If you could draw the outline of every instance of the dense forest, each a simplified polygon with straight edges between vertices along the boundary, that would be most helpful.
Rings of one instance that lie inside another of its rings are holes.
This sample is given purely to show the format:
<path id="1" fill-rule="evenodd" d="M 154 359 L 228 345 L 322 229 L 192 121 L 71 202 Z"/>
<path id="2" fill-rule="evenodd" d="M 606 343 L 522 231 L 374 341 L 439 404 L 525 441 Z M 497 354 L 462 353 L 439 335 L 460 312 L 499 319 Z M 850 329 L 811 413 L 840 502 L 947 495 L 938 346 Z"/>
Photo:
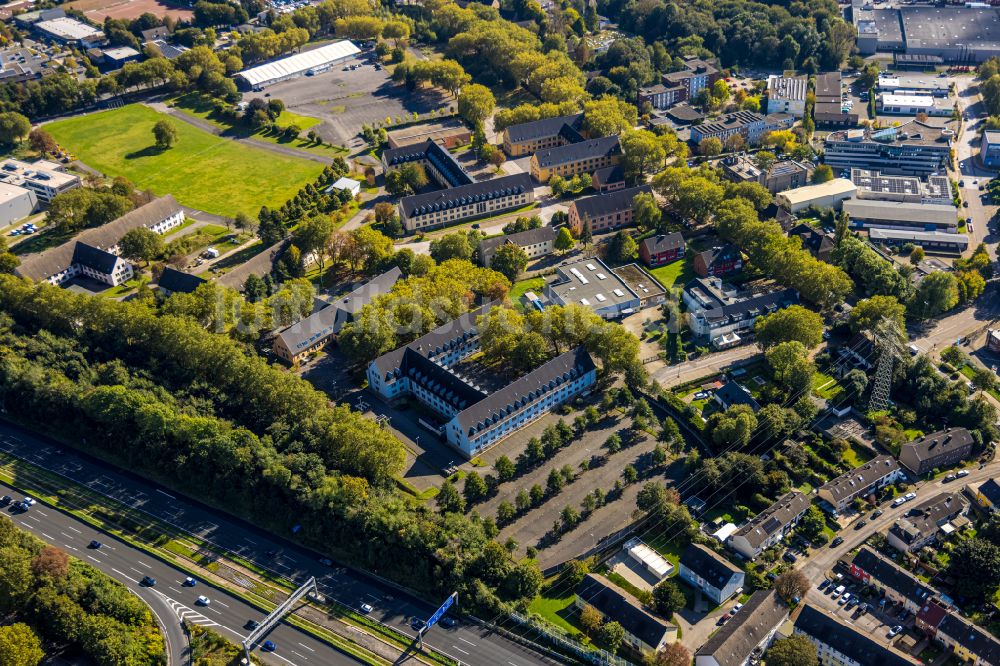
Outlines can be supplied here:
<path id="1" fill-rule="evenodd" d="M 0 516 L 0 610 L 6 623 L 0 627 L 0 663 L 22 666 L 34 666 L 42 662 L 47 648 L 71 655 L 79 650 L 99 666 L 153 666 L 167 663 L 163 639 L 148 607 L 123 585 L 89 565 L 21 530 L 7 516 Z"/>

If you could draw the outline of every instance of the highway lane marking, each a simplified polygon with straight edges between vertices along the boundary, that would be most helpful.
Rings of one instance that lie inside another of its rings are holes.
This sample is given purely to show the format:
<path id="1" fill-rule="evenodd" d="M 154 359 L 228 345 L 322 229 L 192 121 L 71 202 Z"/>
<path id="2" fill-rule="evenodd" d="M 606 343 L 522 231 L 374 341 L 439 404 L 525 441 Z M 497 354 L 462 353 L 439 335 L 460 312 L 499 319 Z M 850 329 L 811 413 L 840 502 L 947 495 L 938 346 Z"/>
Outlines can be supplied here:
<path id="1" fill-rule="evenodd" d="M 77 551 L 79 550 L 73 546 L 69 545 L 65 546 L 70 550 Z"/>
<path id="2" fill-rule="evenodd" d="M 35 509 L 35 511 L 39 514 L 43 516 L 47 516 L 48 514 L 42 510 L 40 509 Z"/>
<path id="3" fill-rule="evenodd" d="M 66 528 L 79 534 L 81 534 L 83 533 L 79 530 L 71 526 L 66 526 Z"/>
<path id="4" fill-rule="evenodd" d="M 256 542 L 251 539 L 244 537 L 244 540 L 252 544 L 257 544 L 257 542 Z"/>
<path id="5" fill-rule="evenodd" d="M 206 606 L 205 609 L 216 613 L 220 615 L 222 615 L 221 611 L 219 611 L 216 609 L 209 606 Z"/>
<path id="6" fill-rule="evenodd" d="M 312 652 L 316 652 L 316 650 L 299 642 L 298 645 Z"/>
<path id="7" fill-rule="evenodd" d="M 61 531 L 60 534 L 65 537 L 69 539 L 70 539 L 74 538 L 72 536 Z"/>
<path id="8" fill-rule="evenodd" d="M 90 555 L 87 555 L 88 558 L 97 563 L 99 564 L 103 563 L 101 561 L 97 559 Z"/>
<path id="9" fill-rule="evenodd" d="M 229 608 L 229 606 L 223 602 L 219 601 L 215 602 L 222 606 L 226 608 Z"/>
<path id="10" fill-rule="evenodd" d="M 507 663 L 511 665 L 509 666 L 519 666 L 513 662 L 509 661 Z"/>
<path id="11" fill-rule="evenodd" d="M 468 640 L 461 637 L 458 637 L 459 640 L 464 642 L 474 647 L 475 647 L 476 644 Z"/>
<path id="12" fill-rule="evenodd" d="M 112 568 L 112 571 L 116 573 L 127 580 L 132 581 L 130 582 L 138 584 L 138 582 L 134 579 L 130 577 L 126 574 L 122 572 L 115 568 Z"/>
<path id="13" fill-rule="evenodd" d="M 171 586 L 168 586 L 168 590 L 169 589 L 179 594 L 182 594 L 182 591 L 175 588 Z"/>
<path id="14" fill-rule="evenodd" d="M 141 561 L 137 561 L 138 564 L 147 568 L 147 569 L 151 569 L 152 567 L 149 565 Z"/>
<path id="15" fill-rule="evenodd" d="M 51 542 L 55 540 L 54 537 L 43 532 L 40 532 L 41 536 L 42 536 L 47 539 Z"/>
<path id="16" fill-rule="evenodd" d="M 366 596 L 377 601 L 381 600 L 379 599 L 381 598 L 377 596 L 370 593 L 366 593 Z"/>
<path id="17" fill-rule="evenodd" d="M 30 519 L 38 523 L 42 523 L 41 522 L 38 518 L 33 515 L 29 515 L 25 517 L 28 519 Z"/>
<path id="18" fill-rule="evenodd" d="M 308 661 L 308 658 L 294 650 L 291 650 L 291 652 L 304 660 Z"/>
<path id="19" fill-rule="evenodd" d="M 157 492 L 171 499 L 177 500 L 175 499 L 177 498 L 159 489 L 156 489 L 156 493 Z"/>
<path id="20" fill-rule="evenodd" d="M 298 666 L 295 663 L 283 656 L 274 652 L 276 653 L 268 653 L 280 659 L 293 666 Z"/>
<path id="21" fill-rule="evenodd" d="M 469 655 L 470 653 L 462 649 L 455 645 L 451 646 L 456 650 L 466 655 Z"/>

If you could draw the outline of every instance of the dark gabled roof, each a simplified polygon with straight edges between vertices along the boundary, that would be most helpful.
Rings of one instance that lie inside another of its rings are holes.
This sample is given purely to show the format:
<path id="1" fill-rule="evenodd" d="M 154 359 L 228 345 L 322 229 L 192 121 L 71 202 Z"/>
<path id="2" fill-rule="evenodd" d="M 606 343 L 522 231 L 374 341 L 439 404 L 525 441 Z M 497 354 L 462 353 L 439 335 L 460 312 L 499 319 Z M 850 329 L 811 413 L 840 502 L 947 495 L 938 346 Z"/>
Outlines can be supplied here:
<path id="1" fill-rule="evenodd" d="M 644 193 L 651 193 L 652 189 L 648 184 L 600 194 L 575 200 L 571 204 L 576 210 L 580 218 L 588 217 L 593 218 L 632 209 L 634 199 L 637 194 Z"/>
<path id="2" fill-rule="evenodd" d="M 665 113 L 673 119 L 681 123 L 693 123 L 702 120 L 707 116 L 687 103 L 681 103 L 667 109 Z"/>
<path id="3" fill-rule="evenodd" d="M 599 185 L 607 185 L 615 183 L 624 182 L 625 176 L 623 168 L 619 165 L 613 165 L 611 166 L 602 168 L 595 171 L 592 175 L 592 181 L 595 187 Z"/>
<path id="4" fill-rule="evenodd" d="M 740 574 L 744 572 L 714 551 L 700 544 L 692 543 L 685 549 L 680 558 L 680 563 L 716 587 L 721 589 L 730 579 L 735 574 Z"/>
<path id="5" fill-rule="evenodd" d="M 145 30 L 140 31 L 143 42 L 148 42 L 168 39 L 170 35 L 170 30 L 165 26 L 160 26 Z"/>
<path id="6" fill-rule="evenodd" d="M 661 234 L 648 237 L 642 242 L 651 255 L 666 251 L 684 247 L 685 243 L 683 236 L 680 232 L 674 232 L 669 234 Z"/>
<path id="7" fill-rule="evenodd" d="M 518 143 L 530 140 L 536 140 L 542 138 L 551 137 L 562 134 L 566 136 L 568 128 L 570 136 L 575 133 L 578 138 L 575 140 L 582 140 L 578 131 L 582 125 L 583 119 L 583 113 L 565 116 L 561 116 L 531 121 L 510 126 L 505 130 L 511 142 Z"/>
<path id="8" fill-rule="evenodd" d="M 115 266 L 119 259 L 118 256 L 104 250 L 78 241 L 75 245 L 72 263 L 84 266 L 101 273 L 109 275 L 113 272 Z"/>
<path id="9" fill-rule="evenodd" d="M 445 210 L 479 201 L 485 201 L 509 195 L 533 191 L 532 177 L 525 172 L 438 191 L 407 196 L 400 199 L 400 204 L 406 216 L 420 215 L 439 210 Z"/>
<path id="10" fill-rule="evenodd" d="M 967 504 L 958 493 L 941 493 L 912 508 L 901 517 L 897 519 L 889 531 L 906 544 L 911 544 L 934 535 L 942 525 L 967 509 Z"/>
<path id="11" fill-rule="evenodd" d="M 85 230 L 72 239 L 63 244 L 37 254 L 25 257 L 15 272 L 20 276 L 37 280 L 44 280 L 69 268 L 73 263 L 76 244 L 81 243 L 104 250 L 114 247 L 127 232 L 141 226 L 149 227 L 169 217 L 182 209 L 172 195 L 166 195 L 135 209 L 111 222 L 98 227 Z"/>
<path id="12" fill-rule="evenodd" d="M 697 652 L 696 656 L 712 656 L 720 666 L 741 666 L 746 663 L 751 653 L 788 617 L 789 609 L 773 590 L 759 590 L 752 595 L 736 615 L 706 641 Z"/>
<path id="13" fill-rule="evenodd" d="M 943 633 L 950 637 L 988 664 L 1000 664 L 1000 642 L 992 635 L 954 613 L 949 613 L 938 626 L 938 631 Z"/>
<path id="14" fill-rule="evenodd" d="M 597 368 L 585 347 L 581 346 L 562 354 L 465 409 L 456 415 L 458 425 L 469 432 L 470 437 L 483 430 L 488 430 L 492 424 L 530 404 L 533 393 L 545 391 L 562 383 L 571 381 Z"/>
<path id="15" fill-rule="evenodd" d="M 637 600 L 593 574 L 588 574 L 577 588 L 576 594 L 580 599 L 598 610 L 611 621 L 616 621 L 630 634 L 637 637 L 646 644 L 655 647 L 661 643 L 667 633 L 673 631 L 675 627 L 645 611 Z"/>
<path id="16" fill-rule="evenodd" d="M 534 156 L 540 168 L 545 168 L 578 162 L 586 159 L 621 154 L 621 147 L 617 136 L 608 136 L 544 149 L 535 153 Z"/>
<path id="17" fill-rule="evenodd" d="M 982 495 L 995 506 L 1000 505 L 1000 483 L 998 483 L 996 479 L 989 479 L 980 485 L 976 492 Z"/>
<path id="18" fill-rule="evenodd" d="M 798 292 L 790 288 L 785 288 L 754 296 L 750 298 L 733 303 L 729 303 L 719 307 L 705 310 L 698 315 L 709 321 L 717 321 L 741 318 L 748 316 L 756 316 L 797 303 L 799 299 Z"/>
<path id="19" fill-rule="evenodd" d="M 502 244 L 507 243 L 511 243 L 521 247 L 527 246 L 554 240 L 557 232 L 555 227 L 549 226 L 542 226 L 537 228 L 523 231 L 508 235 L 502 235 L 484 239 L 480 242 L 479 247 L 480 256 L 485 256 L 497 248 Z"/>
<path id="20" fill-rule="evenodd" d="M 438 173 L 442 174 L 449 186 L 454 187 L 473 184 L 474 180 L 457 161 L 453 154 L 431 139 L 427 139 L 425 142 L 393 149 L 387 149 L 382 153 L 385 164 L 391 167 L 419 160 L 426 160 L 432 164 Z"/>
<path id="21" fill-rule="evenodd" d="M 716 246 L 703 251 L 696 256 L 701 257 L 706 266 L 710 267 L 719 262 L 728 261 L 739 259 L 741 255 L 739 249 L 732 244 L 728 243 L 721 246 Z"/>
<path id="22" fill-rule="evenodd" d="M 804 248 L 815 254 L 825 250 L 832 250 L 835 244 L 833 238 L 828 234 L 824 233 L 805 223 L 800 223 L 787 232 L 789 236 L 796 236 L 801 239 L 803 248 Z"/>
<path id="23" fill-rule="evenodd" d="M 922 605 L 937 594 L 936 590 L 921 581 L 910 573 L 866 546 L 862 546 L 851 562 L 854 566 L 864 571 L 883 586 L 890 589 L 912 601 L 917 605 Z"/>
<path id="24" fill-rule="evenodd" d="M 838 503 L 841 499 L 854 495 L 858 490 L 867 488 L 880 479 L 898 470 L 899 466 L 895 459 L 888 455 L 883 455 L 875 458 L 861 466 L 834 479 L 820 487 L 820 491 L 827 490 Z"/>
<path id="25" fill-rule="evenodd" d="M 956 427 L 926 435 L 902 446 L 903 451 L 909 450 L 920 461 L 930 459 L 955 450 L 974 445 L 974 440 L 970 431 L 965 428 Z"/>
<path id="26" fill-rule="evenodd" d="M 405 351 L 410 348 L 426 356 L 433 356 L 478 334 L 477 325 L 478 318 L 487 314 L 492 307 L 491 303 L 463 315 L 447 322 L 408 344 L 388 352 L 377 358 L 372 362 L 383 377 L 402 367 Z"/>
<path id="27" fill-rule="evenodd" d="M 175 293 L 192 293 L 195 289 L 206 281 L 201 277 L 177 270 L 167 265 L 157 283 L 159 288 Z"/>
<path id="28" fill-rule="evenodd" d="M 810 498 L 799 491 L 791 491 L 780 498 L 769 507 L 760 513 L 733 534 L 745 537 L 752 547 L 757 548 L 767 540 L 770 536 L 779 531 L 808 509 L 810 505 Z"/>
<path id="29" fill-rule="evenodd" d="M 735 381 L 729 381 L 715 392 L 714 397 L 725 405 L 726 408 L 737 405 L 745 405 L 756 411 L 760 409 L 760 405 L 747 390 Z"/>
<path id="30" fill-rule="evenodd" d="M 411 348 L 406 347 L 402 361 L 402 375 L 408 378 L 453 407 L 457 410 L 463 410 L 482 401 L 487 395 L 484 391 L 466 382 L 456 375 Z"/>
<path id="31" fill-rule="evenodd" d="M 318 310 L 296 323 L 280 332 L 278 336 L 286 348 L 294 354 L 313 345 L 318 341 L 337 334 L 344 325 L 352 320 L 355 313 L 377 296 L 388 292 L 401 277 L 401 270 L 395 267 L 365 283 L 337 301 Z"/>
<path id="32" fill-rule="evenodd" d="M 911 666 L 917 663 L 908 659 L 862 633 L 810 605 L 805 605 L 795 622 L 795 629 L 816 641 L 830 646 L 838 652 L 845 655 L 855 663 L 882 666 Z"/>

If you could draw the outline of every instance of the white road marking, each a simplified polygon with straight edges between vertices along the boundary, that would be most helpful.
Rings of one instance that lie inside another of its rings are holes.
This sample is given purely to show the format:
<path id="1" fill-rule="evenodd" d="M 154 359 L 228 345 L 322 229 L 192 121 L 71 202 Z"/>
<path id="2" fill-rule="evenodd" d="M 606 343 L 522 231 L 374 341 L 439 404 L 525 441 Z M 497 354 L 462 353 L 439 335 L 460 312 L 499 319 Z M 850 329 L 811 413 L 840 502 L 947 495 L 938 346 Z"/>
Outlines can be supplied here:
<path id="1" fill-rule="evenodd" d="M 149 565 L 141 561 L 138 561 L 137 563 L 147 568 L 148 569 L 150 569 L 153 568 Z"/>
<path id="2" fill-rule="evenodd" d="M 71 526 L 67 526 L 67 530 L 68 529 L 75 532 L 79 534 L 81 534 L 83 533 L 79 530 Z"/>
<path id="3" fill-rule="evenodd" d="M 507 663 L 511 665 L 509 666 L 519 666 L 513 662 L 509 661 Z"/>
<path id="4" fill-rule="evenodd" d="M 254 540 L 244 537 L 244 540 L 252 544 L 258 544 Z"/>
<path id="5" fill-rule="evenodd" d="M 156 489 L 156 493 L 157 492 L 171 499 L 175 499 L 177 498 L 159 489 Z"/>
<path id="6" fill-rule="evenodd" d="M 51 536 L 43 532 L 40 532 L 41 536 L 42 536 L 50 541 L 54 541 L 54 537 Z"/>
<path id="7" fill-rule="evenodd" d="M 458 639 L 474 647 L 475 647 L 476 644 L 468 640 L 461 637 L 458 637 Z"/>
<path id="8" fill-rule="evenodd" d="M 70 550 L 77 551 L 79 550 L 73 546 L 69 545 L 65 546 Z"/>
<path id="9" fill-rule="evenodd" d="M 140 573 L 143 573 L 137 569 L 133 567 L 129 567 L 131 571 L 142 574 Z"/>
<path id="10" fill-rule="evenodd" d="M 130 577 L 126 574 L 118 570 L 119 569 L 112 568 L 112 570 L 120 576 L 134 583 L 138 584 L 136 580 Z"/>
<path id="11" fill-rule="evenodd" d="M 95 558 L 90 555 L 87 555 L 88 558 L 95 562 L 99 564 L 101 564 L 101 561 Z"/>
<path id="12" fill-rule="evenodd" d="M 171 586 L 168 586 L 169 589 L 179 594 L 182 594 L 181 590 L 179 590 Z"/>
<path id="13" fill-rule="evenodd" d="M 209 611 L 215 612 L 217 614 L 222 615 L 221 611 L 219 611 L 216 609 L 209 606 L 206 606 L 205 609 Z"/>
<path id="14" fill-rule="evenodd" d="M 308 658 L 303 655 L 300 653 L 294 650 L 291 650 L 291 652 L 304 660 L 308 661 Z"/>
<path id="15" fill-rule="evenodd" d="M 284 661 L 292 666 L 298 666 L 295 663 L 283 656 L 279 654 L 275 653 L 267 653 L 278 658 Z"/>
<path id="16" fill-rule="evenodd" d="M 315 652 L 315 649 L 309 647 L 299 642 L 298 645 L 312 652 Z"/>
<path id="17" fill-rule="evenodd" d="M 45 516 L 49 515 L 46 512 L 40 509 L 35 509 L 36 512 L 41 515 Z"/>
<path id="18" fill-rule="evenodd" d="M 41 521 L 36 517 L 32 515 L 25 516 L 27 517 L 25 518 L 30 519 L 38 523 L 41 523 Z"/>
<path id="19" fill-rule="evenodd" d="M 469 655 L 470 653 L 462 649 L 455 645 L 451 646 L 456 650 L 466 655 Z"/>
<path id="20" fill-rule="evenodd" d="M 224 608 L 229 608 L 229 606 L 223 602 L 219 601 L 216 602 L 216 603 L 221 606 L 226 607 Z"/>
<path id="21" fill-rule="evenodd" d="M 70 539 L 74 538 L 72 536 L 61 531 L 60 534 L 65 537 L 69 539 Z"/>
<path id="22" fill-rule="evenodd" d="M 381 598 L 377 596 L 370 593 L 366 593 L 366 596 L 377 601 L 381 600 L 379 599 Z"/>

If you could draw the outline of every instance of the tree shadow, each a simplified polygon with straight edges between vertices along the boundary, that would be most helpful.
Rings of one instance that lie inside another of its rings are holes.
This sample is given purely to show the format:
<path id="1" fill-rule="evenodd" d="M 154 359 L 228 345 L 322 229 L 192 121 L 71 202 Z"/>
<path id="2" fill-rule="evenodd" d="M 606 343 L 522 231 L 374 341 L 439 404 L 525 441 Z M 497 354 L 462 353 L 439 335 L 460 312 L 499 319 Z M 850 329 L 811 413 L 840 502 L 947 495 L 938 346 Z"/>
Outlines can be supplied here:
<path id="1" fill-rule="evenodd" d="M 151 145 L 139 150 L 128 153 L 124 156 L 126 160 L 131 160 L 146 157 L 152 157 L 160 155 L 170 149 L 168 148 L 159 147 L 155 145 Z"/>

